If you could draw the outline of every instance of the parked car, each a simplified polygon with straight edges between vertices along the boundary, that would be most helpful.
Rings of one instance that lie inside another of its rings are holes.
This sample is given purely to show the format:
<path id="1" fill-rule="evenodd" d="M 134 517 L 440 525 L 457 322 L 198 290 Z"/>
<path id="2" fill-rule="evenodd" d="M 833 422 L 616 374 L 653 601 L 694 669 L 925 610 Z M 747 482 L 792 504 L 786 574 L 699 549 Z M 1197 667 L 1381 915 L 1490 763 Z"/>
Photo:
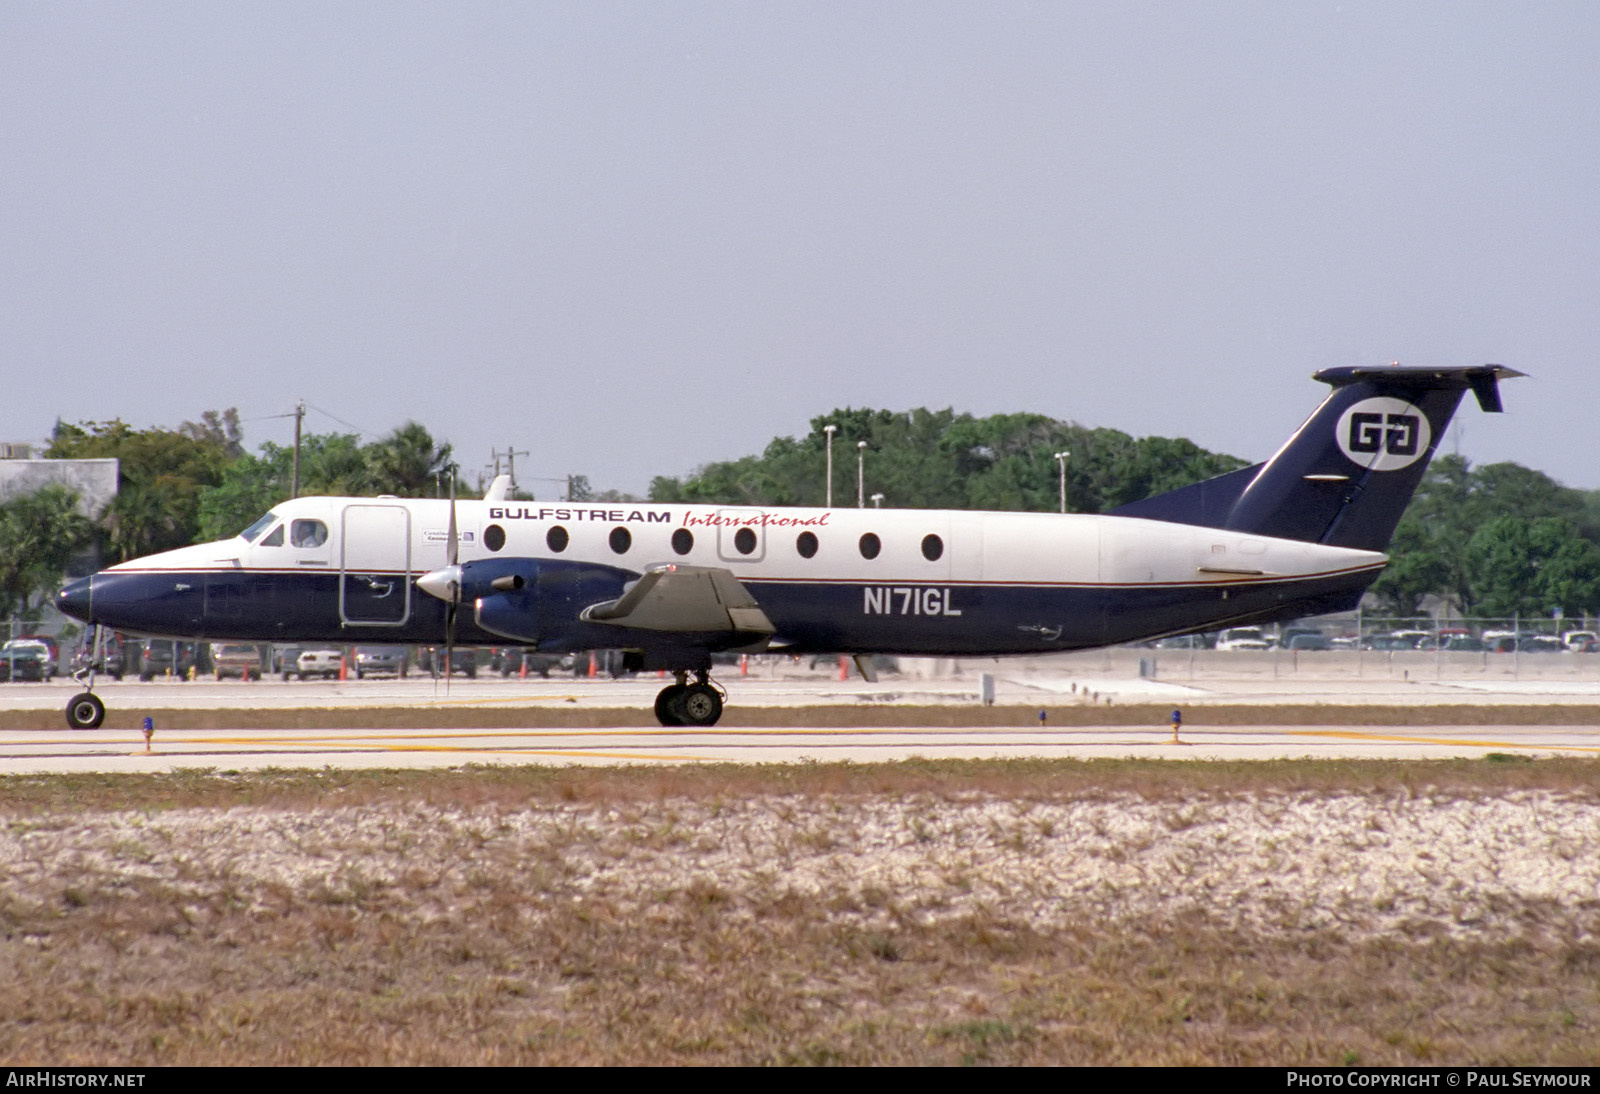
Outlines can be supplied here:
<path id="1" fill-rule="evenodd" d="M 140 653 L 139 678 L 147 682 L 158 676 L 172 676 L 186 680 L 191 669 L 195 667 L 197 660 L 197 650 L 193 643 L 162 639 L 149 639 Z"/>
<path id="2" fill-rule="evenodd" d="M 359 679 L 376 674 L 385 674 L 403 678 L 408 675 L 410 664 L 410 647 L 396 645 L 357 647 L 354 652 L 354 674 Z"/>
<path id="3" fill-rule="evenodd" d="M 1361 643 L 1361 649 L 1380 651 L 1403 651 L 1416 649 L 1423 636 L 1416 633 L 1387 633 L 1381 632 L 1368 635 Z"/>
<path id="4" fill-rule="evenodd" d="M 1320 628 L 1303 626 L 1292 626 L 1281 629 L 1278 640 L 1278 647 L 1285 649 L 1306 648 L 1325 649 L 1330 648 Z M 1304 636 L 1311 636 L 1323 640 L 1323 644 L 1296 645 L 1295 640 Z"/>
<path id="5" fill-rule="evenodd" d="M 1216 647 L 1220 651 L 1261 651 L 1270 649 L 1273 643 L 1260 628 L 1247 627 L 1245 628 L 1231 628 L 1221 632 Z"/>
<path id="6" fill-rule="evenodd" d="M 1153 644 L 1155 649 L 1185 649 L 1200 650 L 1210 648 L 1203 635 L 1192 634 L 1176 636 L 1160 639 Z"/>
<path id="7" fill-rule="evenodd" d="M 55 637 L 49 635 L 34 633 L 15 635 L 15 640 L 23 640 L 39 642 L 47 648 L 51 676 L 62 672 L 59 646 Z"/>
<path id="8" fill-rule="evenodd" d="M 294 672 L 303 680 L 310 676 L 320 676 L 326 679 L 336 679 L 340 674 L 343 664 L 343 651 L 333 648 L 307 648 L 300 653 L 295 663 Z M 287 667 L 284 672 L 284 679 L 290 678 Z"/>
<path id="9" fill-rule="evenodd" d="M 449 670 L 455 674 L 463 674 L 471 678 L 477 677 L 481 652 L 486 660 L 492 662 L 492 650 L 481 651 L 476 647 L 465 647 L 457 646 L 452 652 L 453 660 Z M 418 649 L 417 654 L 419 671 L 425 672 L 438 676 L 446 658 L 446 653 L 444 647 L 426 646 Z"/>
<path id="10" fill-rule="evenodd" d="M 87 638 L 74 654 L 71 668 L 73 673 L 86 672 L 92 667 L 95 672 L 107 673 L 117 680 L 122 680 L 127 670 L 127 650 L 120 636 L 110 634 L 102 642 L 99 660 L 95 660 L 95 651 L 92 637 Z"/>
<path id="11" fill-rule="evenodd" d="M 229 676 L 244 678 L 261 676 L 261 657 L 258 648 L 251 644 L 229 643 L 211 643 L 210 650 L 215 677 L 218 681 Z"/>
<path id="12" fill-rule="evenodd" d="M 300 654 L 308 647 L 298 644 L 289 645 L 274 645 L 272 652 L 272 671 L 276 674 L 281 674 L 283 680 L 288 680 L 290 675 L 295 670 Z"/>
<path id="13" fill-rule="evenodd" d="M 0 680 L 13 682 L 27 680 L 47 682 L 54 673 L 53 666 L 50 662 L 48 648 L 42 643 L 20 639 L 7 642 L 0 649 Z"/>
<path id="14" fill-rule="evenodd" d="M 544 653 L 520 647 L 503 647 L 495 649 L 491 667 L 503 677 L 519 674 L 526 670 L 527 674 L 548 678 L 551 670 L 564 667 L 564 655 Z"/>
<path id="15" fill-rule="evenodd" d="M 1423 651 L 1466 652 L 1481 652 L 1486 648 L 1482 641 L 1469 633 L 1461 632 L 1453 633 L 1441 632 L 1437 639 L 1431 636 L 1420 641 L 1416 648 Z"/>

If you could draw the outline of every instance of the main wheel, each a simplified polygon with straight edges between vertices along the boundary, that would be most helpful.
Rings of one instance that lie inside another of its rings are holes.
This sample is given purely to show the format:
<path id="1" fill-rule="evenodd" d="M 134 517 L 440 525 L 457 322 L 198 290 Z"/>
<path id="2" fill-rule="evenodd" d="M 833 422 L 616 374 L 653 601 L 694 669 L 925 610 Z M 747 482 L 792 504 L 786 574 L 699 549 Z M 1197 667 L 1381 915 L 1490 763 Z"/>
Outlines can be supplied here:
<path id="1" fill-rule="evenodd" d="M 72 697 L 66 708 L 66 715 L 69 727 L 76 729 L 91 729 L 100 727 L 106 714 L 103 702 L 91 692 L 85 692 Z"/>
<path id="2" fill-rule="evenodd" d="M 656 698 L 654 711 L 659 723 L 664 726 L 675 726 L 684 724 L 681 714 L 678 709 L 678 701 L 682 693 L 687 690 L 686 685 L 672 684 L 663 689 Z"/>
<path id="3" fill-rule="evenodd" d="M 719 720 L 723 705 L 720 694 L 708 684 L 687 685 L 674 704 L 674 712 L 680 716 L 682 724 L 698 726 L 712 726 Z"/>

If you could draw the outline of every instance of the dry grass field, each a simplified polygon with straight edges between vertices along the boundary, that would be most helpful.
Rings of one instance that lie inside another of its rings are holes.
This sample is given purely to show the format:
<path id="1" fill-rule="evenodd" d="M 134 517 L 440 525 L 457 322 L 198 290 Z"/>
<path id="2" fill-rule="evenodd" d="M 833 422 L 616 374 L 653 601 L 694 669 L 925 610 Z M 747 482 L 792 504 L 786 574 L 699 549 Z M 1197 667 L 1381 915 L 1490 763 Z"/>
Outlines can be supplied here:
<path id="1" fill-rule="evenodd" d="M 1600 761 L 1490 761 L 1194 764 L 1129 761 L 934 763 L 659 769 L 483 768 L 454 771 L 15 777 L 0 782 L 0 1058 L 11 1064 L 1042 1064 L 1046 1063 L 1279 1064 L 1600 1063 Z"/>

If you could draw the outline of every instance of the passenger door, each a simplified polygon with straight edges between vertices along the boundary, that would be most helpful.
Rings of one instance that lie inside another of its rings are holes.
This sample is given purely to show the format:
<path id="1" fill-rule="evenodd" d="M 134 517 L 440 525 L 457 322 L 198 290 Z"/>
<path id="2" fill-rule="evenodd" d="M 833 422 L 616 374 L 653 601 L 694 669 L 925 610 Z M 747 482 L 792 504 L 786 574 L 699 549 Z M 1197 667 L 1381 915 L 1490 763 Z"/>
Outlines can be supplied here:
<path id="1" fill-rule="evenodd" d="M 400 504 L 364 503 L 345 506 L 341 520 L 339 606 L 341 623 L 352 626 L 399 627 L 409 621 L 411 537 L 409 508 Z"/>

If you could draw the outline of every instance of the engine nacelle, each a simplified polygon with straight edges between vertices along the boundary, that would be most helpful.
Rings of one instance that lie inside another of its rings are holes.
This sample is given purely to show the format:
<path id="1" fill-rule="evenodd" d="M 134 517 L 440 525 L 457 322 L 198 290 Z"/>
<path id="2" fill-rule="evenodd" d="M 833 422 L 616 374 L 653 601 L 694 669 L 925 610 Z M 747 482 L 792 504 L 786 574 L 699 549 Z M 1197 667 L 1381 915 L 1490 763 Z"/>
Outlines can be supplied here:
<path id="1" fill-rule="evenodd" d="M 578 631 L 590 629 L 578 624 L 579 613 L 589 605 L 617 598 L 640 575 L 617 567 L 549 559 L 512 558 L 477 560 L 460 565 L 461 603 L 472 607 L 474 621 L 482 629 L 513 641 L 533 645 L 554 640 L 569 645 L 578 639 Z"/>
<path id="2" fill-rule="evenodd" d="M 460 581 L 459 600 L 466 605 L 481 598 L 503 594 L 514 595 L 533 591 L 538 582 L 541 566 L 540 562 L 526 558 L 472 560 L 460 565 Z"/>

